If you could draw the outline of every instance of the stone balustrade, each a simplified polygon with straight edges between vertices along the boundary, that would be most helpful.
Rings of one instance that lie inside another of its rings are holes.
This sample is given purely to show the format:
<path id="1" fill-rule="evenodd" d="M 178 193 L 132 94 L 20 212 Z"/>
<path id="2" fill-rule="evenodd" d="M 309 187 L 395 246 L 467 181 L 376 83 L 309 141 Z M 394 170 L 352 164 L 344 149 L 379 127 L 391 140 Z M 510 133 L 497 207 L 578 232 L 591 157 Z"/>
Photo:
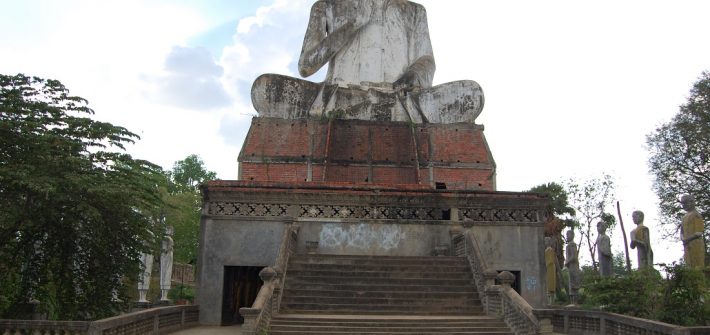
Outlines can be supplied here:
<path id="1" fill-rule="evenodd" d="M 0 334 L 5 335 L 23 335 L 28 334 L 48 335 L 52 334 L 61 335 L 83 335 L 88 333 L 90 322 L 82 321 L 58 321 L 36 320 L 0 320 Z"/>
<path id="2" fill-rule="evenodd" d="M 624 315 L 599 311 L 572 309 L 536 309 L 533 314 L 547 319 L 551 319 L 554 332 L 559 333 L 577 335 L 634 335 L 638 334 L 657 335 L 691 335 L 710 334 L 710 327 L 683 327 L 652 320 L 643 319 Z"/>
<path id="3" fill-rule="evenodd" d="M 94 321 L 57 321 L 35 320 L 0 320 L 0 334 L 5 335 L 108 335 L 140 334 L 166 334 L 177 330 L 198 325 L 199 306 L 194 305 L 190 306 L 175 306 L 155 308 Z"/>
<path id="4" fill-rule="evenodd" d="M 476 241 L 475 236 L 469 231 L 458 233 L 452 233 L 452 249 L 456 256 L 467 256 L 473 272 L 476 285 L 487 313 L 501 316 L 508 326 L 517 334 L 521 335 L 548 334 L 552 332 L 551 319 L 544 317 L 539 318 L 534 315 L 532 307 L 511 287 L 514 277 L 511 273 L 504 271 L 499 274 L 494 270 L 488 267 Z M 495 285 L 495 279 L 499 280 L 502 285 Z"/>
<path id="5" fill-rule="evenodd" d="M 289 257 L 296 252 L 296 244 L 298 237 L 299 225 L 292 223 L 284 231 L 276 262 L 273 268 L 270 267 L 265 268 L 258 274 L 265 283 L 260 289 L 254 302 L 251 307 L 244 307 L 239 309 L 240 314 L 244 317 L 244 323 L 242 326 L 242 333 L 245 335 L 255 335 L 268 330 L 272 315 L 278 311 Z"/>

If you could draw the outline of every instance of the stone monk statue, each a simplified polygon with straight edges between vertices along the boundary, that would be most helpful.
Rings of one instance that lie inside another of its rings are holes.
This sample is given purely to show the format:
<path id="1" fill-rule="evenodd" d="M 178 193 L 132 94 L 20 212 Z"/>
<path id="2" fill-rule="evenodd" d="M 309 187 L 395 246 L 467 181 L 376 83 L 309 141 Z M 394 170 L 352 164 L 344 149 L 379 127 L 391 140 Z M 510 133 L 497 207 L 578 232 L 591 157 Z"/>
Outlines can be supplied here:
<path id="1" fill-rule="evenodd" d="M 581 272 L 578 259 L 578 249 L 577 245 L 574 241 L 574 229 L 569 229 L 566 233 L 566 237 L 567 241 L 565 267 L 568 267 L 569 281 L 569 288 L 568 292 L 571 304 L 576 304 L 578 293 L 581 286 Z"/>
<path id="2" fill-rule="evenodd" d="M 602 277 L 608 277 L 612 276 L 613 272 L 613 257 L 611 247 L 610 237 L 606 234 L 607 226 L 606 222 L 598 222 L 597 227 L 598 234 L 597 241 L 597 249 L 599 264 L 599 272 Z"/>
<path id="3" fill-rule="evenodd" d="M 310 76 L 327 64 L 328 70 L 324 83 L 316 83 L 276 74 L 265 74 L 256 79 L 252 88 L 252 102 L 260 116 L 285 118 L 332 117 L 347 119 L 444 123 L 473 122 L 483 109 L 484 97 L 480 87 L 475 81 L 459 81 L 432 87 L 435 63 L 429 36 L 426 13 L 424 6 L 405 0 L 320 0 L 313 5 L 298 65 L 300 74 L 304 77 Z"/>
<path id="4" fill-rule="evenodd" d="M 552 241 L 551 237 L 545 237 L 544 240 L 546 248 L 544 252 L 546 268 L 546 287 L 548 302 L 549 306 L 553 303 L 557 286 L 557 262 L 556 251 L 552 247 Z"/>
<path id="5" fill-rule="evenodd" d="M 638 268 L 651 267 L 653 266 L 653 252 L 650 243 L 650 233 L 648 227 L 643 225 L 644 217 L 644 213 L 640 211 L 633 211 L 632 216 L 633 222 L 638 226 L 630 232 L 630 247 L 633 249 L 637 249 L 637 257 Z"/>
<path id="6" fill-rule="evenodd" d="M 168 295 L 171 285 L 173 262 L 174 242 L 171 236 L 173 235 L 173 227 L 168 227 L 166 234 L 162 243 L 162 249 L 160 261 L 160 278 L 161 300 L 166 301 L 168 300 Z"/>
<path id="7" fill-rule="evenodd" d="M 686 265 L 692 268 L 704 268 L 705 258 L 705 245 L 703 236 L 704 228 L 704 222 L 702 216 L 696 211 L 694 199 L 691 195 L 683 195 L 680 200 L 682 207 L 686 212 L 682 219 L 681 234 L 681 238 L 684 248 L 684 258 Z"/>

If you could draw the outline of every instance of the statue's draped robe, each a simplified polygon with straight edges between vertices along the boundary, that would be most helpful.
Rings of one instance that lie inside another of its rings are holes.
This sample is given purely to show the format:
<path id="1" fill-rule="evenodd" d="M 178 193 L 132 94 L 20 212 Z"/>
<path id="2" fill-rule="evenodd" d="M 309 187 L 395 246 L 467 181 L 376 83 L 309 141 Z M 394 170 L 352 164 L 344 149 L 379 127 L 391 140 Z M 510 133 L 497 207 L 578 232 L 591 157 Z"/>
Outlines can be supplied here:
<path id="1" fill-rule="evenodd" d="M 639 225 L 635 229 L 631 231 L 630 236 L 632 249 L 635 248 L 637 249 L 637 258 L 638 268 L 649 267 L 653 266 L 653 252 L 650 245 L 650 232 L 647 226 Z M 644 243 L 639 245 L 638 242 Z"/>
<path id="2" fill-rule="evenodd" d="M 334 55 L 329 65 L 325 83 L 339 85 L 377 83 L 392 83 L 399 79 L 414 64 L 421 60 L 428 59 L 430 66 L 421 66 L 411 70 L 417 73 L 419 85 L 424 88 L 431 87 L 434 73 L 433 53 L 429 36 L 425 9 L 419 5 L 403 1 L 396 2 L 384 1 L 362 0 L 358 1 L 343 1 L 327 2 L 325 24 L 336 30 L 346 22 L 340 18 L 352 16 L 351 11 L 356 15 L 355 21 L 368 22 L 347 45 Z M 360 8 L 351 8 L 354 4 Z M 328 27 L 317 27 L 321 29 Z M 312 32 L 309 28 L 308 34 Z"/>
<path id="3" fill-rule="evenodd" d="M 599 265 L 599 270 L 602 277 L 608 277 L 612 275 L 613 271 L 612 272 L 613 258 L 611 252 L 611 245 L 609 236 L 605 235 L 600 235 L 597 240 L 598 255 Z"/>
<path id="4" fill-rule="evenodd" d="M 556 253 L 554 249 L 548 246 L 545 250 L 545 262 L 547 271 L 546 276 L 547 293 L 555 293 L 557 285 L 556 278 L 557 280 L 556 267 Z"/>
<path id="5" fill-rule="evenodd" d="M 581 286 L 581 271 L 579 265 L 578 258 L 577 243 L 570 243 L 567 245 L 566 252 L 567 266 L 569 273 L 569 286 L 570 294 L 574 294 L 578 291 Z"/>
<path id="6" fill-rule="evenodd" d="M 700 237 L 695 239 L 684 245 L 684 259 L 687 266 L 694 268 L 703 268 L 705 265 L 705 247 L 704 238 Z M 685 214 L 682 220 L 682 238 L 687 239 L 694 235 L 697 232 L 704 232 L 704 223 L 703 219 L 695 209 Z"/>
<path id="7" fill-rule="evenodd" d="M 173 263 L 173 249 L 174 243 L 172 237 L 166 236 L 162 246 L 162 251 L 160 262 L 161 267 L 160 271 L 160 285 L 162 290 L 169 290 L 171 287 L 171 282 Z"/>

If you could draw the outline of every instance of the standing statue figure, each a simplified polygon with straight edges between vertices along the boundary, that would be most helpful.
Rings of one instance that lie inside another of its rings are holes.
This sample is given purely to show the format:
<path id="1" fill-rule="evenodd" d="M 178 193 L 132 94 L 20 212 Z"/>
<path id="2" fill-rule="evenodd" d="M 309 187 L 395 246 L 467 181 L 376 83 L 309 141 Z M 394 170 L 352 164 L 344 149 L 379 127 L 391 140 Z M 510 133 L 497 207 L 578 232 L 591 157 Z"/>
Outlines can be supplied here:
<path id="1" fill-rule="evenodd" d="M 650 230 L 643 224 L 644 218 L 644 213 L 641 211 L 633 211 L 632 216 L 633 222 L 638 226 L 630 232 L 630 247 L 633 249 L 637 249 L 637 259 L 638 269 L 640 269 L 653 266 L 653 252 L 650 243 Z"/>
<path id="2" fill-rule="evenodd" d="M 544 239 L 546 248 L 544 252 L 546 268 L 547 271 L 546 276 L 546 287 L 548 302 L 550 305 L 553 303 L 557 286 L 557 259 L 555 250 L 552 247 L 552 241 L 551 237 L 545 237 Z"/>
<path id="3" fill-rule="evenodd" d="M 598 234 L 597 241 L 597 250 L 599 265 L 599 269 L 601 277 L 608 277 L 612 276 L 613 272 L 613 257 L 611 247 L 610 237 L 606 235 L 607 227 L 607 223 L 599 221 L 597 225 L 597 230 Z"/>
<path id="4" fill-rule="evenodd" d="M 705 245 L 703 236 L 704 228 L 704 222 L 702 217 L 695 208 L 694 198 L 690 195 L 683 195 L 680 200 L 682 207 L 686 212 L 682 219 L 681 234 L 681 238 L 684 248 L 684 258 L 686 265 L 692 268 L 704 268 L 705 258 Z"/>
<path id="5" fill-rule="evenodd" d="M 139 298 L 138 302 L 145 303 L 149 302 L 147 299 L 147 295 L 150 285 L 152 269 L 153 267 L 154 257 L 152 253 L 142 253 L 140 258 L 142 271 L 139 279 L 138 288 L 139 294 Z"/>
<path id="6" fill-rule="evenodd" d="M 161 298 L 162 301 L 168 301 L 168 292 L 171 287 L 171 280 L 173 264 L 173 247 L 174 243 L 172 237 L 173 231 L 172 227 L 168 227 L 165 238 L 162 243 L 162 251 L 160 261 L 160 276 Z"/>
<path id="7" fill-rule="evenodd" d="M 266 74 L 256 79 L 252 87 L 252 104 L 260 116 L 290 119 L 325 116 L 346 119 L 442 123 L 473 122 L 482 110 L 484 102 L 483 92 L 477 83 L 469 80 L 453 82 L 432 87 L 435 65 L 429 34 L 426 12 L 423 6 L 406 0 L 319 0 L 312 7 L 298 65 L 300 76 L 308 77 L 327 64 L 328 69 L 325 81 L 319 84 L 282 75 Z"/>
<path id="8" fill-rule="evenodd" d="M 576 304 L 579 289 L 581 286 L 581 272 L 578 259 L 578 249 L 577 245 L 574 241 L 574 233 L 573 229 L 569 229 L 566 233 L 567 241 L 566 254 L 565 267 L 567 267 L 569 276 L 569 288 L 568 292 L 571 304 Z"/>

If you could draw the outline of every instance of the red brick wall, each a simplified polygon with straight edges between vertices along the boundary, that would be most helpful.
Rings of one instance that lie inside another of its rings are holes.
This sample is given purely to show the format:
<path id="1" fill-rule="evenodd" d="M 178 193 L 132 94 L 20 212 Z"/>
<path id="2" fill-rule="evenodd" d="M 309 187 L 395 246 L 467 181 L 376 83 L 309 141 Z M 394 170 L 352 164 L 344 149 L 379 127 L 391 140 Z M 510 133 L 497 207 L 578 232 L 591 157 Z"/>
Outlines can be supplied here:
<path id="1" fill-rule="evenodd" d="M 421 184 L 432 185 L 436 182 L 446 183 L 448 189 L 471 189 L 494 190 L 495 165 L 486 145 L 482 127 L 474 124 L 436 124 L 412 125 L 408 123 L 349 120 L 321 120 L 313 119 L 291 120 L 271 118 L 254 118 L 250 129 L 239 157 L 241 180 L 289 182 L 300 182 L 308 179 L 309 166 L 311 171 L 311 181 L 401 184 Z M 430 165 L 433 170 L 433 179 L 430 179 Z"/>

